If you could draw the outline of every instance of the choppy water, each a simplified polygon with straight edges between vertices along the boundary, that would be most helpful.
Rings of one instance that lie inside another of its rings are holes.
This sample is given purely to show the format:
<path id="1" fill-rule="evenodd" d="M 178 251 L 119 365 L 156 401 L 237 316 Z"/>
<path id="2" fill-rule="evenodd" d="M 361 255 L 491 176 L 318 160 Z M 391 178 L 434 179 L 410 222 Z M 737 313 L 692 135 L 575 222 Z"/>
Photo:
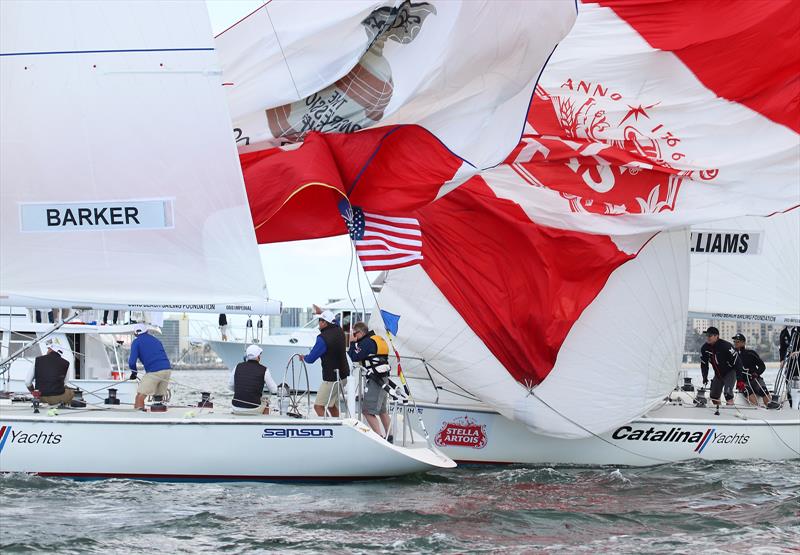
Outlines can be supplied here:
<path id="1" fill-rule="evenodd" d="M 240 483 L 220 484 L 175 484 L 116 480 L 84 482 L 14 475 L 0 479 L 0 552 L 5 553 L 51 552 L 66 553 L 204 553 L 317 552 L 334 550 L 347 553 L 404 552 L 435 553 L 800 553 L 800 461 L 777 463 L 755 461 L 744 463 L 696 461 L 641 469 L 585 468 L 469 467 L 385 481 L 330 485 Z M 189 386 L 220 390 L 225 378 L 225 372 L 175 372 L 177 399 L 189 396 Z"/>

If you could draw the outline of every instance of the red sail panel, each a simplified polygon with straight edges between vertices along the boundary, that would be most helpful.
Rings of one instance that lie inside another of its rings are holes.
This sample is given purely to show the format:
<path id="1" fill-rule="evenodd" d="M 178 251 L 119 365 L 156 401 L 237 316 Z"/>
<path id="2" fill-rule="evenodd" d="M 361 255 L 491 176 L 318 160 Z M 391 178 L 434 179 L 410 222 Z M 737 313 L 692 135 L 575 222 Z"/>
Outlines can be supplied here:
<path id="1" fill-rule="evenodd" d="M 674 53 L 704 85 L 721 97 L 747 106 L 775 122 L 800 133 L 800 12 L 797 2 L 790 0 L 749 0 L 745 2 L 733 2 L 726 0 L 590 0 L 594 3 L 610 8 L 630 25 L 654 48 Z"/>
<path id="2" fill-rule="evenodd" d="M 351 134 L 333 134 L 311 133 L 299 148 L 290 151 L 277 148 L 240 155 L 243 172 L 258 242 L 265 243 L 326 237 L 346 233 L 345 229 L 336 205 L 346 195 L 352 203 L 366 210 L 389 214 L 406 214 L 433 201 L 444 183 L 452 179 L 463 161 L 453 154 L 432 134 L 420 126 L 404 125 L 371 129 Z"/>
<path id="3" fill-rule="evenodd" d="M 451 193 L 417 212 L 424 238 L 422 267 L 442 293 L 494 355 L 517 381 L 529 385 L 540 383 L 553 368 L 559 350 L 570 329 L 584 310 L 595 298 L 615 269 L 634 257 L 619 250 L 609 237 L 555 229 L 532 222 L 518 204 L 496 197 L 481 177 L 475 177 Z"/>

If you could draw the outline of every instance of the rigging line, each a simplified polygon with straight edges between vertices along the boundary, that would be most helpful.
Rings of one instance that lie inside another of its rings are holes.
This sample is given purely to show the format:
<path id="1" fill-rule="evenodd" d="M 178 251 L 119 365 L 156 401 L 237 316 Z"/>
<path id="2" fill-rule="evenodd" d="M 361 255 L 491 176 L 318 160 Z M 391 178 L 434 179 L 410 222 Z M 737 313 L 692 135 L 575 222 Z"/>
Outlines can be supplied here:
<path id="1" fill-rule="evenodd" d="M 290 66 L 287 59 L 280 39 L 276 30 L 270 14 L 268 10 L 264 10 L 268 18 L 278 45 L 287 70 L 290 76 L 291 80 L 296 92 L 298 101 L 303 99 L 298 89 Z"/>
<path id="2" fill-rule="evenodd" d="M 589 433 L 594 437 L 606 443 L 611 446 L 633 455 L 662 463 L 670 463 L 675 461 L 667 460 L 640 454 L 619 445 L 615 444 L 592 431 L 562 413 L 554 408 L 543 399 L 537 395 L 532 388 L 530 394 L 541 402 L 547 407 L 555 413 L 574 425 Z"/>
<path id="3" fill-rule="evenodd" d="M 769 427 L 772 432 L 789 450 L 793 452 L 797 455 L 800 455 L 800 452 L 796 450 L 785 442 L 781 436 L 776 432 L 771 424 L 765 419 L 760 420 L 765 423 Z"/>

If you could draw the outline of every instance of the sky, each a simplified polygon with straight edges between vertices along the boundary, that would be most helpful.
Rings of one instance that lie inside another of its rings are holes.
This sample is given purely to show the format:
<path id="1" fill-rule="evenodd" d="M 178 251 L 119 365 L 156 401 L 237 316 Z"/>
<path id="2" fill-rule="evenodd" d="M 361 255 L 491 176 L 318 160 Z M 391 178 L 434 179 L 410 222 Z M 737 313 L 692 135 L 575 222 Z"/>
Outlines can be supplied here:
<path id="1" fill-rule="evenodd" d="M 270 297 L 282 301 L 285 306 L 307 306 L 324 303 L 329 299 L 347 297 L 347 278 L 350 273 L 350 290 L 353 296 L 358 296 L 356 270 L 361 283 L 368 292 L 367 278 L 357 261 L 353 261 L 351 270 L 351 245 L 347 235 L 333 238 L 258 246 Z M 206 0 L 214 34 L 218 34 L 265 3 L 260 0 Z M 373 279 L 376 273 L 370 273 Z"/>

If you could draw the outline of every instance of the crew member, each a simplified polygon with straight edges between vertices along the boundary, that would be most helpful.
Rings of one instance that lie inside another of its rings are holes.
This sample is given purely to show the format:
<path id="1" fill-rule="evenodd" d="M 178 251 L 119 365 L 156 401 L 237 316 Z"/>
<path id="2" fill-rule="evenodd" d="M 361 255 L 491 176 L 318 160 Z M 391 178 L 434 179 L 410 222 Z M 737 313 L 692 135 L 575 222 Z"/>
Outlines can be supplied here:
<path id="1" fill-rule="evenodd" d="M 74 390 L 65 386 L 65 381 L 70 363 L 62 357 L 66 350 L 59 344 L 49 344 L 45 354 L 35 358 L 34 364 L 29 370 L 25 382 L 28 390 L 32 392 L 36 389 L 40 392 L 42 401 L 51 405 L 64 404 L 70 404 L 74 396 Z"/>
<path id="2" fill-rule="evenodd" d="M 744 393 L 751 405 L 758 405 L 757 397 L 761 397 L 766 407 L 770 404 L 771 398 L 767 387 L 762 377 L 762 375 L 766 368 L 766 365 L 756 351 L 746 348 L 746 338 L 743 334 L 739 333 L 733 336 L 733 344 L 738 353 L 741 360 L 743 369 L 741 377 L 737 385 Z"/>
<path id="3" fill-rule="evenodd" d="M 219 314 L 218 323 L 220 331 L 222 341 L 227 341 L 228 321 L 225 313 Z"/>
<path id="4" fill-rule="evenodd" d="M 741 359 L 732 344 L 719 338 L 719 330 L 712 326 L 705 331 L 707 338 L 700 351 L 700 361 L 703 385 L 708 384 L 708 367 L 709 361 L 714 369 L 714 376 L 711 382 L 710 397 L 716 406 L 720 406 L 720 396 L 724 389 L 726 405 L 733 405 L 734 393 L 733 393 L 737 378 L 737 374 L 742 371 Z"/>
<path id="5" fill-rule="evenodd" d="M 134 405 L 135 409 L 144 410 L 144 402 L 147 395 L 155 395 L 166 396 L 171 375 L 171 365 L 163 346 L 160 340 L 148 333 L 148 327 L 141 323 L 135 325 L 134 330 L 135 338 L 131 345 L 131 350 L 129 360 L 129 367 L 132 371 L 130 379 L 137 379 L 137 359 L 141 361 L 146 373 L 139 383 Z"/>
<path id="6" fill-rule="evenodd" d="M 317 359 L 321 359 L 322 371 L 322 380 L 315 401 L 314 408 L 317 415 L 322 417 L 325 413 L 326 407 L 331 416 L 338 417 L 339 386 L 345 387 L 347 378 L 349 374 L 349 366 L 346 353 L 346 339 L 342 328 L 337 324 L 333 311 L 325 310 L 318 315 L 320 332 L 313 347 L 307 355 L 300 355 L 300 359 L 308 363 L 314 363 Z"/>
<path id="7" fill-rule="evenodd" d="M 391 443 L 392 439 L 389 433 L 390 419 L 388 413 L 388 394 L 384 387 L 388 384 L 390 369 L 388 357 L 389 349 L 387 342 L 381 336 L 377 335 L 363 322 L 358 322 L 353 325 L 352 341 L 348 353 L 351 360 L 360 363 L 367 371 L 367 378 L 362 406 L 362 410 L 369 425 L 378 434 L 387 438 Z"/>
<path id="8" fill-rule="evenodd" d="M 260 358 L 263 350 L 257 345 L 250 345 L 246 350 L 245 361 L 238 364 L 230 374 L 228 386 L 234 393 L 232 401 L 232 414 L 268 414 L 269 406 L 268 399 L 262 396 L 265 384 L 273 395 L 277 393 L 277 385 L 273 379 L 269 370 L 266 366 L 261 364 Z"/>

